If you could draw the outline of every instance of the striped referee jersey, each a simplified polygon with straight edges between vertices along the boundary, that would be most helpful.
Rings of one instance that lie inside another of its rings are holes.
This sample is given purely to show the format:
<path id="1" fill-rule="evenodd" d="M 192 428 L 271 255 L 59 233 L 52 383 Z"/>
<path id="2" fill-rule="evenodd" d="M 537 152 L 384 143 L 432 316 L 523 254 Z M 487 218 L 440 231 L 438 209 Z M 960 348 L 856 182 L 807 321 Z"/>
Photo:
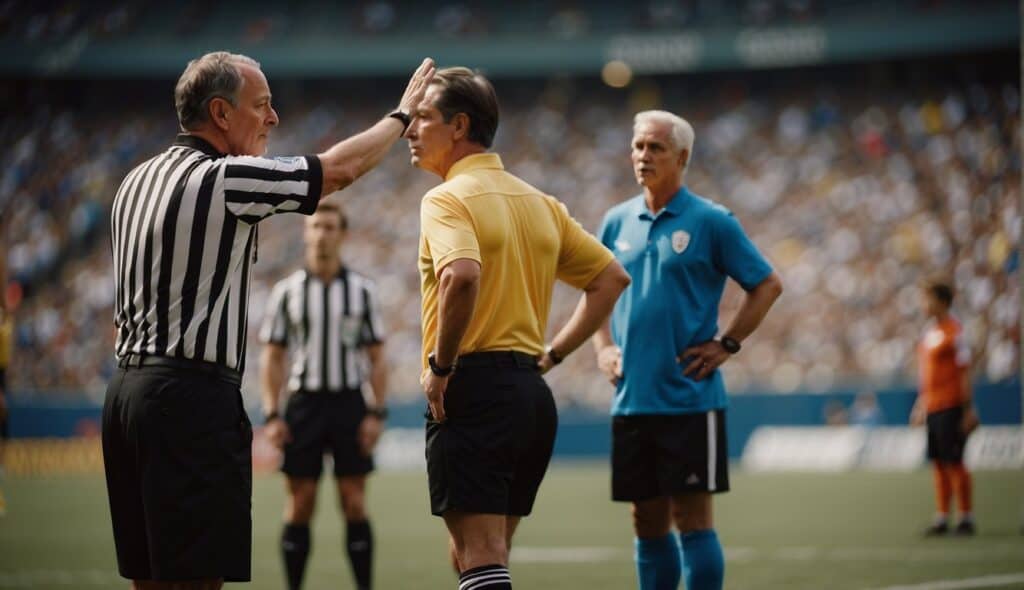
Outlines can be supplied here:
<path id="1" fill-rule="evenodd" d="M 174 357 L 212 362 L 240 371 L 244 370 L 250 267 L 256 252 L 256 223 L 276 213 L 295 212 L 310 215 L 316 210 L 322 188 L 322 170 L 318 156 L 267 158 L 251 156 L 225 156 L 200 137 L 182 134 L 168 150 L 139 165 L 127 175 L 117 192 L 112 209 L 111 222 L 115 280 L 115 324 L 117 331 L 116 357 L 121 358 L 133 353 Z"/>
<path id="2" fill-rule="evenodd" d="M 293 351 L 288 384 L 289 391 L 334 392 L 360 389 L 365 377 L 365 359 L 361 349 L 384 341 L 374 284 L 370 279 L 343 267 L 329 283 L 304 269 L 297 271 L 276 284 L 269 298 L 260 335 L 262 343 L 285 346 Z"/>

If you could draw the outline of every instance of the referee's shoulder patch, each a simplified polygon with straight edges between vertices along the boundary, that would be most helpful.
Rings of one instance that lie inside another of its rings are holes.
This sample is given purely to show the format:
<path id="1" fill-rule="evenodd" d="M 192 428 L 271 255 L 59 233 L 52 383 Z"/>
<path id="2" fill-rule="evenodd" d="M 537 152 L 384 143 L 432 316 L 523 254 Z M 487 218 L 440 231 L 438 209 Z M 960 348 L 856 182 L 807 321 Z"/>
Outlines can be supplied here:
<path id="1" fill-rule="evenodd" d="M 299 156 L 279 156 L 272 159 L 276 161 L 288 165 L 293 166 L 297 166 L 304 163 L 304 158 Z"/>

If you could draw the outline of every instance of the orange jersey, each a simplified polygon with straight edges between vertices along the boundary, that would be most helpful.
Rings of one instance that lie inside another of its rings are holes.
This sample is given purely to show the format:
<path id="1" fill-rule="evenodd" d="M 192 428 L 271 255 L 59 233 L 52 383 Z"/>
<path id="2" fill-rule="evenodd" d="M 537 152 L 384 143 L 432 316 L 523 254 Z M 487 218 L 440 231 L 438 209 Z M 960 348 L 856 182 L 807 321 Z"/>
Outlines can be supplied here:
<path id="1" fill-rule="evenodd" d="M 964 376 L 970 361 L 970 352 L 963 337 L 960 323 L 955 317 L 948 316 L 943 320 L 930 322 L 926 328 L 918 348 L 920 379 L 919 395 L 923 400 L 928 414 L 962 405 L 967 397 L 964 385 Z"/>

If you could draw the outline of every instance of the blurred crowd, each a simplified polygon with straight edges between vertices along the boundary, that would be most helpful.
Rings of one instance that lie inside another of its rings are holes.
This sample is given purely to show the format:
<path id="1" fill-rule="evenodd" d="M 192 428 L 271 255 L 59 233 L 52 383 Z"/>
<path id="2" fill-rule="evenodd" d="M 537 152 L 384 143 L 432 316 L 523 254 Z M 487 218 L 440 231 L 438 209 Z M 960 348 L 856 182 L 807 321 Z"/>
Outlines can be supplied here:
<path id="1" fill-rule="evenodd" d="M 654 81 L 617 93 L 586 81 L 554 80 L 543 82 L 498 82 L 503 114 L 495 147 L 509 170 L 564 201 L 584 226 L 595 232 L 607 207 L 638 193 L 628 162 L 632 112 L 659 105 L 689 118 L 696 129 L 695 153 L 686 180 L 690 188 L 731 208 L 783 277 L 786 291 L 763 325 L 724 369 L 731 391 L 824 392 L 839 388 L 909 383 L 914 377 L 914 349 L 924 321 L 918 309 L 917 280 L 938 271 L 953 277 L 958 295 L 954 308 L 964 323 L 979 380 L 1003 380 L 1019 372 L 1019 301 L 1017 245 L 1020 241 L 1020 98 L 1014 82 L 938 86 L 834 89 L 817 85 L 751 92 L 727 83 L 723 92 L 685 93 L 674 82 Z M 0 127 L 4 168 L 0 182 L 0 222 L 11 281 L 7 296 L 17 301 L 16 352 L 9 375 L 14 390 L 75 390 L 99 398 L 113 368 L 112 289 L 108 212 L 117 183 L 134 164 L 160 151 L 171 141 L 177 126 L 168 100 L 134 110 L 86 113 L 37 103 L 23 116 Z M 411 167 L 403 144 L 377 169 L 337 196 L 349 212 L 351 230 L 342 253 L 349 266 L 376 279 L 383 300 L 393 395 L 410 400 L 419 396 L 420 306 L 416 259 L 419 197 L 439 179 Z M 354 93 L 340 100 L 309 83 L 279 108 L 282 124 L 272 137 L 271 154 L 310 153 L 366 126 L 380 115 L 381 107 Z M 274 217 L 262 227 L 251 302 L 246 395 L 256 400 L 259 345 L 256 336 L 269 286 L 302 263 L 301 216 Z M 613 390 L 598 374 L 589 344 L 549 374 L 560 403 L 606 407 Z M 549 327 L 553 330 L 566 320 L 579 294 L 559 286 Z M 742 292 L 731 284 L 722 302 L 724 326 L 740 303 Z"/>
<path id="2" fill-rule="evenodd" d="M 611 0 L 525 0 L 509 5 L 481 0 L 452 0 L 430 3 L 407 0 L 365 0 L 337 4 L 320 0 L 298 0 L 286 3 L 254 2 L 220 2 L 213 6 L 201 0 L 194 0 L 158 5 L 140 0 L 38 0 L 34 2 L 0 0 L 0 35 L 26 43 L 49 43 L 73 40 L 117 40 L 130 37 L 153 38 L 209 36 L 254 45 L 302 37 L 379 36 L 430 33 L 452 39 L 511 33 L 573 38 L 594 34 L 653 30 L 676 31 L 690 27 L 730 27 L 804 25 L 869 18 L 878 12 L 920 14 L 971 9 L 981 4 L 1008 4 L 1010 0 L 697 0 L 648 0 L 636 3 L 615 2 Z"/>

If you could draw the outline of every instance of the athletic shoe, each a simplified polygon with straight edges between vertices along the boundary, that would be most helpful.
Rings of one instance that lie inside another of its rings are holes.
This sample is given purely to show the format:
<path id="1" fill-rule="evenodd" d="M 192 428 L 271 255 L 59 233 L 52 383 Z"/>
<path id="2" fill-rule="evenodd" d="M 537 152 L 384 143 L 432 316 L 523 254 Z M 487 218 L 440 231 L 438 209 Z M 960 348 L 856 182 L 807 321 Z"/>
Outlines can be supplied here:
<path id="1" fill-rule="evenodd" d="M 976 534 L 976 528 L 973 522 L 974 521 L 964 520 L 958 523 L 953 533 L 958 536 L 972 536 Z"/>
<path id="2" fill-rule="evenodd" d="M 941 522 L 933 524 L 926 529 L 923 534 L 927 537 L 940 536 L 946 535 L 949 531 L 949 525 L 945 522 Z"/>

